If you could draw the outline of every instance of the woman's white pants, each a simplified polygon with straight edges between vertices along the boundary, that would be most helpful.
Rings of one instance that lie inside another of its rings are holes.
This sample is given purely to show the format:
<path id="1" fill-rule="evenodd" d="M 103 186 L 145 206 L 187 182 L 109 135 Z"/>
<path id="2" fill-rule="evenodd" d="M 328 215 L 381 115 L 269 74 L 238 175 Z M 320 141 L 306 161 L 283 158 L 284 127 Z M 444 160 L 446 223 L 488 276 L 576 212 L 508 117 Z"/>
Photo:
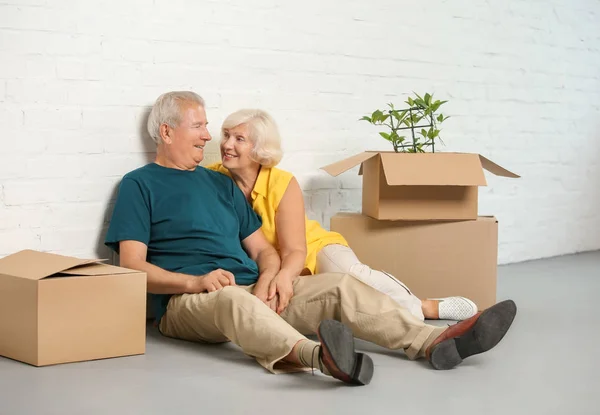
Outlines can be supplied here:
<path id="1" fill-rule="evenodd" d="M 373 270 L 367 265 L 361 263 L 351 248 L 338 244 L 328 245 L 321 249 L 317 255 L 316 273 L 340 272 L 349 274 L 366 284 L 385 294 L 386 294 L 420 320 L 424 320 L 421 300 L 414 295 L 405 285 L 393 276 L 383 271 Z"/>

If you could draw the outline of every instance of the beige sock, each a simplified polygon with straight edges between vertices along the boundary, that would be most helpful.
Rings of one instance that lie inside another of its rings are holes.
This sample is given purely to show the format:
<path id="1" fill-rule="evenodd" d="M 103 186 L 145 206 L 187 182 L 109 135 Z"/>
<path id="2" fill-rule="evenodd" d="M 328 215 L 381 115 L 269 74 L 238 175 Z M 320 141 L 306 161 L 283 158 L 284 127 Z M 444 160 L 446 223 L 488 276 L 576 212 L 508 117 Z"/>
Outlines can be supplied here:
<path id="1" fill-rule="evenodd" d="M 319 358 L 320 344 L 311 340 L 305 339 L 307 340 L 302 340 L 298 348 L 298 354 L 297 356 L 299 360 L 304 366 L 319 370 L 325 374 L 331 376 L 331 375 L 325 366 Z"/>

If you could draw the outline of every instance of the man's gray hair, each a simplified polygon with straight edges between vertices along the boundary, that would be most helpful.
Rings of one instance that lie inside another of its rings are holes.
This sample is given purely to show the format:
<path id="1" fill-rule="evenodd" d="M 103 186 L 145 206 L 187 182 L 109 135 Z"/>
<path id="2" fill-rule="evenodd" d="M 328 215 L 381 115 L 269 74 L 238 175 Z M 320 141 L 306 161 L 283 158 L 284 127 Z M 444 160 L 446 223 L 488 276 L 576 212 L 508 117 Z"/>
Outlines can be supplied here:
<path id="1" fill-rule="evenodd" d="M 188 91 L 173 91 L 160 95 L 157 99 L 153 107 L 149 116 L 147 125 L 148 133 L 157 145 L 161 143 L 160 126 L 165 123 L 174 129 L 181 121 L 181 103 L 195 103 L 205 108 L 205 102 L 203 98 L 194 92 Z"/>

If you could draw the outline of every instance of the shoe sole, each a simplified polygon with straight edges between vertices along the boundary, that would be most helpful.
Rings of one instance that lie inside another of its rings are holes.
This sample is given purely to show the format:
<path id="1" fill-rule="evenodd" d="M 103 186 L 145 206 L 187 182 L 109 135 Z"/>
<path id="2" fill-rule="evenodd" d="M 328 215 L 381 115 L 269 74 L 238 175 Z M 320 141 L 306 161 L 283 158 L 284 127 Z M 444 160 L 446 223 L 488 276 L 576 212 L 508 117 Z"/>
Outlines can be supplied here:
<path id="1" fill-rule="evenodd" d="M 430 362 L 433 367 L 438 370 L 448 370 L 458 365 L 467 357 L 488 351 L 497 345 L 504 337 L 511 325 L 516 315 L 517 310 L 516 305 L 512 300 L 507 300 L 497 304 L 482 312 L 482 313 L 473 326 L 461 336 L 449 339 L 442 342 L 434 347 L 431 353 Z"/>
<path id="2" fill-rule="evenodd" d="M 373 376 L 374 370 L 373 360 L 367 354 L 355 352 L 354 343 L 354 337 L 351 330 L 340 322 L 333 320 L 325 320 L 320 323 L 317 334 L 322 346 L 323 362 L 332 375 L 334 377 L 346 383 L 356 385 L 365 385 L 369 384 Z"/>

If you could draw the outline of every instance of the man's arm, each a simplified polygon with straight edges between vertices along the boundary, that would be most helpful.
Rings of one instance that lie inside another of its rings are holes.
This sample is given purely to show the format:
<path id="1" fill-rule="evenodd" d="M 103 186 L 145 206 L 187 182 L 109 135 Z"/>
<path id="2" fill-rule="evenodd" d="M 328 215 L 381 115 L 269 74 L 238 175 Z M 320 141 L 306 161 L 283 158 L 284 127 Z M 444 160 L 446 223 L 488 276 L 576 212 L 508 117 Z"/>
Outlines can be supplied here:
<path id="1" fill-rule="evenodd" d="M 269 285 L 279 271 L 280 265 L 280 258 L 273 246 L 268 241 L 260 228 L 242 241 L 242 245 L 250 257 L 257 262 L 259 269 L 259 277 L 253 291 L 254 295 L 270 307 L 273 311 L 277 310 L 279 297 L 275 296 L 269 299 Z"/>
<path id="2" fill-rule="evenodd" d="M 148 292 L 156 294 L 176 294 L 210 292 L 215 291 L 229 285 L 235 285 L 234 275 L 227 271 L 219 269 L 207 274 L 203 276 L 193 276 L 185 274 L 169 272 L 146 261 L 147 250 L 147 246 L 141 242 L 129 240 L 119 242 L 120 252 L 120 265 L 124 267 L 141 271 L 147 273 L 147 288 Z"/>
<path id="3" fill-rule="evenodd" d="M 281 263 L 279 256 L 276 250 L 268 241 L 260 228 L 242 241 L 242 245 L 248 254 L 250 258 L 256 262 L 259 268 L 259 281 L 271 281 L 279 271 Z"/>

